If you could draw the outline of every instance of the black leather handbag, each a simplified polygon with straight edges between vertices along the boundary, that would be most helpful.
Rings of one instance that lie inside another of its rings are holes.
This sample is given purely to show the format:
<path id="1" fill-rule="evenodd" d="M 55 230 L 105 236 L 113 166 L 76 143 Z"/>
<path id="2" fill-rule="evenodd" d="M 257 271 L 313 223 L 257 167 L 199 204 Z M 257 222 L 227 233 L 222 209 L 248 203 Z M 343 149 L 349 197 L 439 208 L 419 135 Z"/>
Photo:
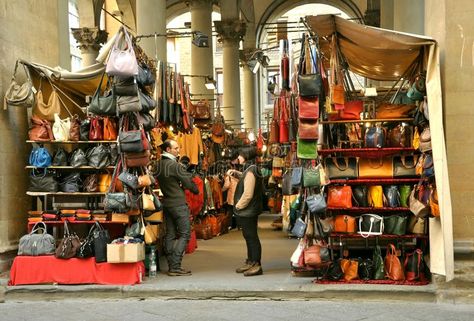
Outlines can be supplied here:
<path id="1" fill-rule="evenodd" d="M 412 155 L 414 156 L 397 156 L 393 157 L 393 177 L 396 178 L 404 178 L 415 177 L 417 176 L 416 171 L 416 165 L 418 160 L 418 156 L 416 155 Z"/>
<path id="2" fill-rule="evenodd" d="M 317 73 L 313 74 L 309 74 L 299 75 L 298 76 L 299 95 L 302 97 L 312 97 L 319 96 L 321 92 L 322 86 L 322 79 L 321 74 Z"/>
<path id="3" fill-rule="evenodd" d="M 140 87 L 150 86 L 154 84 L 155 80 L 154 72 L 148 67 L 148 65 L 147 65 L 143 63 L 139 64 L 138 69 L 137 82 Z"/>
<path id="4" fill-rule="evenodd" d="M 144 147 L 142 139 L 142 131 L 140 130 L 132 130 L 128 131 L 121 131 L 118 138 L 119 144 L 120 152 L 125 152 L 136 153 L 144 151 Z"/>
<path id="5" fill-rule="evenodd" d="M 110 243 L 110 237 L 108 231 L 101 226 L 97 221 L 95 224 L 95 228 L 93 232 L 94 247 L 95 259 L 97 263 L 104 262 L 108 261 L 107 260 L 107 244 Z"/>
<path id="6" fill-rule="evenodd" d="M 386 206 L 392 208 L 399 207 L 401 206 L 400 201 L 400 194 L 397 185 L 386 185 L 384 186 L 383 187 L 383 191 L 386 201 Z"/>
<path id="7" fill-rule="evenodd" d="M 70 166 L 75 167 L 75 168 L 83 166 L 87 166 L 88 162 L 85 152 L 80 148 L 75 149 L 70 156 L 69 162 Z"/>
<path id="8" fill-rule="evenodd" d="M 88 118 L 83 120 L 82 119 L 80 126 L 80 140 L 83 141 L 89 141 L 90 123 L 90 119 Z"/>
<path id="9" fill-rule="evenodd" d="M 281 186 L 282 184 L 282 194 L 285 195 L 292 195 L 293 193 L 293 189 L 292 180 L 291 182 L 292 175 L 290 171 L 288 171 L 283 174 L 282 181 Z"/>
<path id="10" fill-rule="evenodd" d="M 82 186 L 82 181 L 80 177 L 80 173 L 71 173 L 64 177 L 59 184 L 59 190 L 62 192 L 70 193 L 74 193 L 79 192 Z"/>
<path id="11" fill-rule="evenodd" d="M 153 98 L 146 94 L 141 91 L 139 91 L 139 97 L 143 112 L 148 112 L 155 109 L 156 107 L 156 102 Z"/>
<path id="12" fill-rule="evenodd" d="M 357 186 L 352 186 L 352 194 L 354 202 L 357 207 L 369 207 L 368 200 L 368 189 L 367 185 L 359 185 Z"/>
<path id="13" fill-rule="evenodd" d="M 88 165 L 97 169 L 105 168 L 109 163 L 109 150 L 106 146 L 102 145 L 98 145 L 93 147 L 88 150 L 86 156 L 88 161 Z"/>
<path id="14" fill-rule="evenodd" d="M 88 234 L 84 240 L 81 243 L 80 247 L 78 248 L 76 253 L 76 257 L 81 258 L 86 258 L 93 257 L 94 255 L 94 242 L 93 233 L 97 225 L 93 225 L 90 229 Z"/>
<path id="15" fill-rule="evenodd" d="M 145 131 L 149 131 L 155 127 L 155 120 L 151 114 L 142 112 L 137 115 L 137 117 L 139 122 L 143 127 Z"/>
<path id="16" fill-rule="evenodd" d="M 405 235 L 407 231 L 408 221 L 408 220 L 407 216 L 397 215 L 391 215 L 389 216 L 385 216 L 384 219 L 384 234 L 399 235 Z"/>
<path id="17" fill-rule="evenodd" d="M 138 179 L 137 175 L 131 173 L 127 171 L 122 171 L 122 172 L 118 177 L 118 178 L 122 183 L 131 188 L 135 190 L 138 189 L 139 185 L 138 184 Z"/>
<path id="18" fill-rule="evenodd" d="M 55 153 L 53 158 L 52 165 L 55 166 L 67 166 L 68 164 L 68 155 L 64 149 L 60 147 Z"/>
<path id="19" fill-rule="evenodd" d="M 326 170 L 330 179 L 356 179 L 358 176 L 358 172 L 357 159 L 354 157 L 329 157 L 325 159 L 325 164 Z"/>
<path id="20" fill-rule="evenodd" d="M 360 279 L 365 280 L 370 280 L 374 278 L 374 264 L 372 260 L 368 258 L 364 259 L 359 258 L 358 273 Z"/>
<path id="21" fill-rule="evenodd" d="M 115 94 L 119 96 L 137 96 L 138 92 L 138 89 L 137 84 L 134 77 L 121 78 L 116 76 L 114 86 Z"/>
<path id="22" fill-rule="evenodd" d="M 117 164 L 119 153 L 117 144 L 112 144 L 110 145 L 109 146 L 109 166 L 114 166 Z"/>
<path id="23" fill-rule="evenodd" d="M 44 172 L 37 172 L 36 170 L 32 170 L 30 177 L 30 183 L 28 191 L 33 192 L 57 192 L 59 188 L 58 187 L 58 183 L 55 178 L 55 173 L 51 171 L 44 169 Z"/>
<path id="24" fill-rule="evenodd" d="M 111 90 L 103 95 L 105 96 L 101 96 L 101 89 L 105 73 L 105 71 L 102 76 L 98 87 L 93 95 L 89 106 L 87 111 L 99 115 L 104 115 L 115 116 L 117 107 L 117 100 L 114 87 L 112 85 L 112 90 Z M 107 83 L 111 82 L 109 77 Z"/>

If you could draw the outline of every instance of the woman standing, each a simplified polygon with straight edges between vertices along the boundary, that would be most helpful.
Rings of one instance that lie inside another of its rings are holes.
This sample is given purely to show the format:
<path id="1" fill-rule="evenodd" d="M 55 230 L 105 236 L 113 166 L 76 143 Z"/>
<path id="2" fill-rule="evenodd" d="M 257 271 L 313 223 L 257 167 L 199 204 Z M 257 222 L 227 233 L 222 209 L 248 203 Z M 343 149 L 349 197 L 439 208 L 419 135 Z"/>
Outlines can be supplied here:
<path id="1" fill-rule="evenodd" d="M 235 272 L 242 273 L 246 276 L 262 275 L 263 271 L 261 265 L 261 245 L 258 234 L 258 217 L 262 211 L 262 205 L 263 183 L 261 172 L 255 164 L 256 151 L 254 147 L 247 147 L 240 150 L 237 159 L 239 164 L 244 166 L 244 170 L 237 185 L 234 196 L 234 213 L 237 217 L 238 224 L 242 229 L 243 236 L 246 242 L 247 250 L 247 258 L 244 265 L 240 267 Z M 229 170 L 230 174 L 236 174 L 236 170 Z"/>

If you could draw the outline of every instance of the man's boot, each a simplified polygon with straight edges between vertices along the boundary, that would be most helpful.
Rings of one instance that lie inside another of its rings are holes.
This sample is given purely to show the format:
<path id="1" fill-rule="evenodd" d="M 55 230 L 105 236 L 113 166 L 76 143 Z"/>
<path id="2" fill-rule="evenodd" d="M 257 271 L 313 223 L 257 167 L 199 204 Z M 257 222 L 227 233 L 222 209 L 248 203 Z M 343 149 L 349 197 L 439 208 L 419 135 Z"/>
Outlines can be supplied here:
<path id="1" fill-rule="evenodd" d="M 244 272 L 244 276 L 252 276 L 259 275 L 263 274 L 263 270 L 260 263 L 254 263 L 253 266 L 246 271 Z"/>
<path id="2" fill-rule="evenodd" d="M 248 261 L 250 260 L 246 260 L 243 266 L 240 267 L 236 269 L 236 273 L 243 273 L 251 268 L 254 264 L 255 263 Z"/>

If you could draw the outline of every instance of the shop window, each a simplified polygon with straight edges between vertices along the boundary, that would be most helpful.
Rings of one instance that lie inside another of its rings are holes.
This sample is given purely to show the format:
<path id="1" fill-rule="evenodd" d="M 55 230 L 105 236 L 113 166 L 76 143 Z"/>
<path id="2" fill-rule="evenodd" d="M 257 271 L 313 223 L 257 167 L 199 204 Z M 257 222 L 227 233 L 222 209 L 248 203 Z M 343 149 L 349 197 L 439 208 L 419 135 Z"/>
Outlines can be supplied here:
<path id="1" fill-rule="evenodd" d="M 79 28 L 79 14 L 78 9 L 77 0 L 69 0 L 68 5 L 69 39 L 70 46 L 71 64 L 71 72 L 76 70 L 81 69 L 82 61 L 81 53 L 79 47 L 78 49 L 78 44 L 71 31 L 71 28 Z"/>
<path id="2" fill-rule="evenodd" d="M 279 79 L 278 81 L 279 74 L 279 70 L 278 66 L 271 66 L 273 67 L 268 67 L 266 70 L 266 85 L 264 88 L 264 90 L 266 94 L 265 107 L 272 107 L 274 103 L 274 92 L 279 89 L 278 88 Z"/>

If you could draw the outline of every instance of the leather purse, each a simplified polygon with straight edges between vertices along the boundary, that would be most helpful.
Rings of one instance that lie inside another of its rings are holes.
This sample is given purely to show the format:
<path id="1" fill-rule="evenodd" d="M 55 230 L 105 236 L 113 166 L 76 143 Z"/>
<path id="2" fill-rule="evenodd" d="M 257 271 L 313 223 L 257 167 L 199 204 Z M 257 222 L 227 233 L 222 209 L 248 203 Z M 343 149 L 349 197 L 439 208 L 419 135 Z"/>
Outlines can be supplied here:
<path id="1" fill-rule="evenodd" d="M 300 139 L 298 136 L 297 143 L 297 157 L 301 159 L 315 159 L 318 157 L 317 148 L 317 140 L 306 140 Z"/>
<path id="2" fill-rule="evenodd" d="M 90 174 L 84 179 L 83 186 L 83 191 L 86 192 L 98 192 L 99 190 L 99 185 L 98 187 L 99 181 L 99 179 L 98 174 Z"/>
<path id="3" fill-rule="evenodd" d="M 383 187 L 383 191 L 385 202 L 386 207 L 395 208 L 400 207 L 400 194 L 397 185 L 384 185 Z"/>
<path id="4" fill-rule="evenodd" d="M 303 187 L 316 187 L 321 186 L 320 174 L 320 170 L 319 166 L 315 167 L 309 168 L 304 168 L 303 171 Z"/>
<path id="5" fill-rule="evenodd" d="M 128 112 L 138 112 L 142 110 L 142 106 L 140 100 L 138 96 L 119 96 L 117 100 L 117 111 L 119 115 L 124 114 Z"/>
<path id="6" fill-rule="evenodd" d="M 359 261 L 354 259 L 341 259 L 340 264 L 341 268 L 344 274 L 344 279 L 345 281 L 349 281 L 354 280 L 359 278 L 358 273 L 358 269 Z"/>
<path id="7" fill-rule="evenodd" d="M 139 167 L 146 167 L 148 164 L 150 160 L 150 152 L 149 150 L 145 150 L 145 151 L 137 153 L 125 153 L 124 156 L 125 161 L 126 165 L 128 168 Z"/>
<path id="8" fill-rule="evenodd" d="M 76 252 L 76 257 L 81 258 L 86 258 L 93 257 L 94 255 L 94 245 L 93 232 L 95 228 L 95 225 L 92 225 L 92 226 L 89 230 L 88 234 L 84 240 L 81 243 L 79 247 Z"/>
<path id="9" fill-rule="evenodd" d="M 356 206 L 359 207 L 368 207 L 368 186 L 366 185 L 358 185 L 356 186 L 352 186 L 352 192 L 353 200 Z"/>
<path id="10" fill-rule="evenodd" d="M 369 258 L 365 258 L 363 259 L 359 258 L 358 271 L 359 278 L 363 280 L 369 280 L 373 279 L 374 270 L 374 266 L 373 261 Z"/>
<path id="11" fill-rule="evenodd" d="M 80 128 L 81 122 L 77 114 L 75 114 L 72 118 L 70 123 L 69 140 L 72 141 L 79 141 L 80 139 Z"/>
<path id="12" fill-rule="evenodd" d="M 338 111 L 338 119 L 343 120 L 358 120 L 360 119 L 360 115 L 363 111 L 363 101 L 359 100 L 355 100 L 357 101 L 348 101 L 344 103 L 344 109 Z"/>
<path id="13" fill-rule="evenodd" d="M 105 168 L 109 163 L 109 150 L 106 146 L 102 145 L 98 145 L 91 148 L 87 151 L 86 156 L 88 163 L 88 165 L 97 169 Z"/>
<path id="14" fill-rule="evenodd" d="M 322 88 L 322 79 L 321 74 L 317 73 L 312 74 L 298 74 L 298 89 L 300 97 L 314 97 L 318 96 L 321 92 Z"/>
<path id="15" fill-rule="evenodd" d="M 396 250 L 394 245 L 392 244 L 388 244 L 387 249 L 386 255 L 384 261 L 386 277 L 391 280 L 397 281 L 401 281 L 405 279 L 404 272 L 404 270 L 398 257 L 396 253 Z"/>
<path id="16" fill-rule="evenodd" d="M 410 211 L 417 217 L 424 218 L 428 216 L 430 212 L 430 208 L 429 206 L 425 204 L 417 198 L 418 188 L 414 187 L 412 191 L 409 198 L 409 203 Z"/>
<path id="17" fill-rule="evenodd" d="M 292 169 L 291 178 L 291 184 L 293 187 L 297 187 L 301 186 L 302 182 L 303 167 L 295 167 Z"/>
<path id="18" fill-rule="evenodd" d="M 118 178 L 122 183 L 131 188 L 135 190 L 139 188 L 138 177 L 135 175 L 127 171 L 122 171 Z"/>
<path id="19" fill-rule="evenodd" d="M 358 170 L 357 159 L 354 157 L 327 157 L 324 161 L 327 174 L 328 172 L 329 179 L 356 179 L 359 175 Z"/>
<path id="20" fill-rule="evenodd" d="M 328 197 L 327 206 L 331 208 L 352 208 L 352 193 L 351 186 L 347 185 L 345 186 L 329 186 L 328 193 Z"/>
<path id="21" fill-rule="evenodd" d="M 390 130 L 389 129 L 387 140 L 387 145 L 390 147 L 401 147 L 405 148 L 407 147 L 411 147 L 412 143 L 412 127 L 406 126 L 398 125 Z"/>
<path id="22" fill-rule="evenodd" d="M 91 119 L 87 118 L 81 121 L 80 130 L 80 141 L 89 141 L 90 124 L 90 120 Z"/>
<path id="23" fill-rule="evenodd" d="M 384 261 L 381 254 L 381 250 L 379 245 L 376 245 L 373 254 L 373 259 L 372 259 L 374 267 L 373 279 L 376 280 L 381 280 L 385 279 L 385 272 Z"/>
<path id="24" fill-rule="evenodd" d="M 33 192 L 57 192 L 59 189 L 58 184 L 55 178 L 55 174 L 45 169 L 42 174 L 36 174 L 34 169 L 32 171 L 29 179 L 30 183 L 29 186 L 28 191 Z"/>
<path id="25" fill-rule="evenodd" d="M 383 196 L 383 190 L 382 186 L 378 185 L 373 185 L 368 187 L 368 202 L 370 207 L 380 208 L 384 207 Z"/>
<path id="26" fill-rule="evenodd" d="M 103 120 L 103 140 L 110 141 L 115 141 L 117 138 L 117 123 L 114 118 L 108 117 L 104 117 Z"/>
<path id="27" fill-rule="evenodd" d="M 317 121 L 309 120 L 301 120 L 301 119 L 297 122 L 299 122 L 298 129 L 298 137 L 303 140 L 317 140 L 319 136 L 319 128 L 318 123 Z"/>
<path id="28" fill-rule="evenodd" d="M 101 94 L 102 86 L 105 74 L 103 72 L 101 79 L 88 107 L 88 112 L 98 115 L 104 115 L 115 116 L 117 112 L 116 108 L 117 100 L 114 87 L 110 90 L 105 92 L 103 96 Z M 107 78 L 107 82 L 106 87 L 108 87 L 110 83 L 110 78 Z"/>
<path id="29" fill-rule="evenodd" d="M 59 114 L 55 114 L 54 117 L 55 120 L 52 128 L 53 134 L 55 141 L 68 141 L 69 139 L 70 125 L 70 118 L 68 117 L 64 119 L 59 118 Z"/>
<path id="30" fill-rule="evenodd" d="M 431 139 L 430 129 L 429 127 L 425 127 L 421 133 L 420 135 L 420 139 L 419 148 L 422 153 L 425 153 L 432 150 Z"/>
<path id="31" fill-rule="evenodd" d="M 367 238 L 373 235 L 382 235 L 384 230 L 384 218 L 381 216 L 373 214 L 362 214 L 358 220 L 358 232 L 362 237 Z"/>
<path id="32" fill-rule="evenodd" d="M 140 87 L 150 86 L 154 84 L 155 82 L 155 72 L 146 64 L 142 62 L 138 64 L 138 74 L 136 78 L 137 82 Z"/>
<path id="33" fill-rule="evenodd" d="M 307 226 L 307 223 L 300 218 L 298 218 L 295 223 L 290 233 L 296 237 L 300 238 L 304 237 L 306 230 Z"/>
<path id="34" fill-rule="evenodd" d="M 139 175 L 138 178 L 138 188 L 141 188 L 151 186 L 155 184 L 155 180 L 153 176 L 148 174 L 143 174 L 145 175 Z"/>
<path id="35" fill-rule="evenodd" d="M 107 244 L 110 243 L 110 237 L 108 231 L 101 226 L 98 222 L 95 222 L 95 226 L 96 226 L 93 232 L 93 237 L 94 251 L 95 259 L 96 263 L 106 262 L 107 260 Z"/>
<path id="36" fill-rule="evenodd" d="M 51 166 L 52 160 L 52 158 L 49 152 L 46 148 L 42 147 L 35 147 L 31 152 L 29 158 L 29 162 L 30 166 L 33 166 L 41 168 L 45 168 Z"/>
<path id="37" fill-rule="evenodd" d="M 70 233 L 68 228 L 67 221 L 64 221 L 64 234 L 63 238 L 56 249 L 55 253 L 55 257 L 61 259 L 68 259 L 76 256 L 77 251 L 81 245 L 79 237 L 74 233 Z"/>
<path id="38" fill-rule="evenodd" d="M 286 171 L 283 175 L 281 184 L 282 192 L 283 195 L 292 195 L 294 194 L 293 187 L 291 183 L 291 173 L 290 171 Z"/>
<path id="39" fill-rule="evenodd" d="M 192 104 L 190 111 L 191 116 L 195 119 L 202 120 L 207 120 L 211 119 L 210 106 L 209 102 L 206 100 L 199 100 L 196 104 Z"/>
<path id="40" fill-rule="evenodd" d="M 154 127 L 155 129 L 156 122 L 153 116 L 149 113 L 140 112 L 137 116 L 139 123 L 143 127 L 145 131 L 151 131 Z"/>
<path id="41" fill-rule="evenodd" d="M 393 162 L 392 158 L 388 157 L 375 159 L 369 158 L 360 158 L 358 163 L 359 165 L 359 178 L 393 178 Z"/>
<path id="42" fill-rule="evenodd" d="M 118 96 L 137 96 L 138 94 L 138 87 L 134 77 L 114 77 L 115 82 L 114 83 L 115 94 Z"/>
<path id="43" fill-rule="evenodd" d="M 427 154 L 423 154 L 422 161 L 422 176 L 426 177 L 430 177 L 434 175 L 434 166 L 432 154 L 426 153 Z"/>
<path id="44" fill-rule="evenodd" d="M 32 112 L 33 115 L 38 117 L 41 119 L 46 120 L 51 122 L 55 120 L 54 117 L 55 114 L 61 114 L 61 103 L 57 91 L 53 88 L 47 103 L 44 102 L 43 98 L 43 94 L 41 88 L 37 91 L 35 99 L 36 103 L 33 107 Z"/>
<path id="45" fill-rule="evenodd" d="M 28 133 L 29 139 L 33 141 L 53 141 L 54 139 L 53 133 L 52 131 L 51 124 L 46 120 L 44 120 L 34 115 L 33 115 L 31 119 L 32 126 Z"/>
<path id="46" fill-rule="evenodd" d="M 70 166 L 77 168 L 77 167 L 86 166 L 88 165 L 88 161 L 85 153 L 81 148 L 77 148 L 72 152 L 70 156 L 69 161 Z"/>
<path id="47" fill-rule="evenodd" d="M 107 61 L 106 68 L 106 74 L 116 76 L 127 77 L 136 76 L 138 73 L 138 64 L 134 50 L 132 42 L 131 37 L 125 27 L 121 26 L 118 34 L 113 45 Z"/>
<path id="48" fill-rule="evenodd" d="M 300 120 L 317 120 L 319 117 L 319 100 L 317 96 L 313 97 L 304 97 L 300 96 L 298 99 L 298 116 Z"/>
<path id="49" fill-rule="evenodd" d="M 376 126 L 378 127 L 370 127 L 366 130 L 364 139 L 365 147 L 368 148 L 381 148 L 385 146 L 385 130 L 381 127 Z"/>
<path id="50" fill-rule="evenodd" d="M 71 173 L 66 176 L 60 181 L 59 186 L 59 190 L 62 192 L 71 193 L 75 193 L 79 192 L 82 186 L 82 181 L 79 173 Z"/>
<path id="51" fill-rule="evenodd" d="M 55 246 L 56 242 L 53 236 L 47 233 L 47 229 L 46 224 L 42 222 L 37 222 L 33 227 L 31 232 L 21 237 L 19 241 L 18 251 L 18 255 L 27 256 L 52 255 L 55 251 Z M 36 233 L 41 230 L 43 233 Z"/>
<path id="52" fill-rule="evenodd" d="M 411 186 L 409 185 L 401 185 L 399 186 L 400 200 L 400 206 L 403 207 L 409 207 L 408 204 L 409 197 L 411 192 Z"/>
<path id="53" fill-rule="evenodd" d="M 108 189 L 112 182 L 112 175 L 107 173 L 108 174 L 99 174 L 98 183 L 98 188 L 99 192 L 103 192 L 101 193 L 107 192 Z"/>
<path id="54" fill-rule="evenodd" d="M 68 155 L 65 150 L 61 147 L 59 147 L 56 151 L 53 158 L 52 163 L 53 166 L 67 166 L 68 162 Z"/>
<path id="55" fill-rule="evenodd" d="M 323 194 L 319 193 L 320 194 L 316 194 L 310 195 L 308 196 L 305 201 L 309 212 L 313 214 L 316 213 L 324 212 L 326 210 L 327 206 L 325 198 Z"/>
<path id="56" fill-rule="evenodd" d="M 409 233 L 416 234 L 422 234 L 420 235 L 426 234 L 426 228 L 425 230 L 426 222 L 426 218 L 418 217 L 414 215 L 412 215 L 409 220 L 407 229 Z"/>
<path id="57" fill-rule="evenodd" d="M 416 165 L 418 161 L 418 156 L 416 155 L 412 155 L 414 156 L 395 156 L 393 159 L 393 177 L 396 178 L 402 178 L 415 177 L 417 176 L 416 169 Z"/>
<path id="58" fill-rule="evenodd" d="M 416 105 L 398 104 L 382 103 L 377 107 L 376 112 L 376 119 L 389 119 L 408 118 L 416 107 Z"/>
<path id="59" fill-rule="evenodd" d="M 149 112 L 155 109 L 156 107 L 156 102 L 153 98 L 146 94 L 141 91 L 139 91 L 139 98 L 141 106 L 141 110 L 144 112 Z"/>
<path id="60" fill-rule="evenodd" d="M 325 275 L 329 280 L 337 281 L 339 280 L 343 277 L 344 273 L 342 272 L 340 260 L 336 261 L 331 262 L 329 266 Z"/>
<path id="61" fill-rule="evenodd" d="M 397 235 L 405 235 L 407 230 L 408 220 L 407 216 L 395 215 L 384 216 L 384 234 Z"/>
<path id="62" fill-rule="evenodd" d="M 98 141 L 103 140 L 103 129 L 102 118 L 98 117 L 94 117 L 90 119 L 89 139 L 91 141 Z"/>
<path id="63" fill-rule="evenodd" d="M 154 203 L 154 195 L 152 194 L 147 194 L 144 189 L 141 196 L 142 201 L 142 205 L 141 208 L 145 211 L 152 211 L 152 212 L 156 210 Z"/>
<path id="64" fill-rule="evenodd" d="M 26 75 L 26 80 L 23 84 L 19 84 L 16 79 L 17 70 L 18 68 L 19 60 L 16 60 L 15 66 L 10 85 L 8 87 L 5 93 L 4 100 L 4 110 L 6 110 L 8 106 L 15 106 L 32 107 L 34 103 L 35 96 L 32 87 L 33 87 L 28 69 L 24 64 L 22 64 Z"/>
<path id="65" fill-rule="evenodd" d="M 406 276 L 406 281 L 426 281 L 426 276 L 425 272 L 426 268 L 426 264 L 423 257 L 423 253 L 421 249 L 417 249 L 413 252 L 407 254 L 405 260 L 404 265 Z"/>
<path id="66" fill-rule="evenodd" d="M 144 149 L 144 142 L 143 140 L 144 136 L 144 132 L 141 130 L 132 130 L 128 131 L 122 131 L 119 133 L 118 140 L 120 152 L 129 152 L 133 153 L 142 152 Z"/>
<path id="67" fill-rule="evenodd" d="M 429 201 L 431 211 L 431 215 L 435 217 L 440 217 L 441 213 L 440 212 L 438 199 L 438 195 L 436 187 L 433 187 L 431 191 Z"/>

